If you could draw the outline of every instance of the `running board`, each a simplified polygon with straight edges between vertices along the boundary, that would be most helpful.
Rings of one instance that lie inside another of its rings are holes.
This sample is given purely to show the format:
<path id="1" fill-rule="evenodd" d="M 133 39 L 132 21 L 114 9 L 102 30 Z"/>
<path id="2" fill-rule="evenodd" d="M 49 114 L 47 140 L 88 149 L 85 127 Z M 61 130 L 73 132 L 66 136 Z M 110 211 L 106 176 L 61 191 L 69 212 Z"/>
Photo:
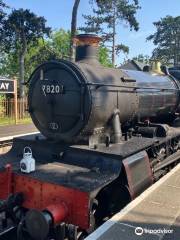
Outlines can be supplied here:
<path id="1" fill-rule="evenodd" d="M 165 159 L 160 163 L 159 162 L 158 166 L 155 166 L 153 172 L 155 173 L 160 170 L 169 165 L 179 160 L 180 160 L 180 151 L 178 151 L 174 153 Z"/>
<path id="2" fill-rule="evenodd" d="M 13 226 L 7 229 L 2 232 L 0 232 L 0 239 L 3 240 L 16 239 L 16 237 L 17 227 Z"/>

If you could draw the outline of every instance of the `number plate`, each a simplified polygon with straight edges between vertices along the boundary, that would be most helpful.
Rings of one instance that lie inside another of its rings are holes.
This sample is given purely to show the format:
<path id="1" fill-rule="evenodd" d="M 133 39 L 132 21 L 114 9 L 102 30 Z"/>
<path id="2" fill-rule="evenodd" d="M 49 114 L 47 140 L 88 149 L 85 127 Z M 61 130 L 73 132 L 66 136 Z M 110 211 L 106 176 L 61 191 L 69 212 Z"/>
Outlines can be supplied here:
<path id="1" fill-rule="evenodd" d="M 53 94 L 63 94 L 64 92 L 64 87 L 63 85 L 55 84 L 42 84 L 41 87 L 43 94 L 46 96 L 50 94 L 52 95 Z"/>

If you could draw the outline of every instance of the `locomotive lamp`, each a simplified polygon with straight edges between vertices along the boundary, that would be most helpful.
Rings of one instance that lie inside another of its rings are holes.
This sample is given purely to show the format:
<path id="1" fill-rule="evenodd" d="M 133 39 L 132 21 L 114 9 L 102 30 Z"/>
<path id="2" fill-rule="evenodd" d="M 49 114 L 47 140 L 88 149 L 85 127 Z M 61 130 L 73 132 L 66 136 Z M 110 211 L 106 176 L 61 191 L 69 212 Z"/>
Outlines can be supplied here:
<path id="1" fill-rule="evenodd" d="M 32 155 L 32 151 L 30 147 L 25 147 L 23 153 L 23 158 L 20 163 L 20 168 L 21 172 L 27 173 L 31 173 L 31 172 L 35 171 L 35 160 Z"/>

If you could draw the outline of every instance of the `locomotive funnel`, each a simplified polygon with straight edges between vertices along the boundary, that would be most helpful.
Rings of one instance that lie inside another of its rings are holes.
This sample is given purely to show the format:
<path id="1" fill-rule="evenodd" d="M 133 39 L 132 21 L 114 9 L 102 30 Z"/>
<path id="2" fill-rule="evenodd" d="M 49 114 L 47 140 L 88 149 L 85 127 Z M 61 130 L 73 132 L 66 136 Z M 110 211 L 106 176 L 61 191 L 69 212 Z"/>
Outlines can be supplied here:
<path id="1" fill-rule="evenodd" d="M 98 57 L 99 43 L 101 40 L 101 38 L 96 35 L 92 34 L 80 34 L 75 37 L 76 46 L 76 61 L 84 61 L 90 63 L 91 61 L 91 63 L 95 62 L 96 64 L 99 63 Z"/>

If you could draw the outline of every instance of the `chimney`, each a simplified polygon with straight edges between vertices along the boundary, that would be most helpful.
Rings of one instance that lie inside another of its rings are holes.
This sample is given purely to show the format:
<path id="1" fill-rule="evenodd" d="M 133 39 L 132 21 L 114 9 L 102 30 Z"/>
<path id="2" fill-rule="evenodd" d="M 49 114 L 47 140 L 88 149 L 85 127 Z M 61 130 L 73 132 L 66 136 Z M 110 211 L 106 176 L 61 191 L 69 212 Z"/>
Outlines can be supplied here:
<path id="1" fill-rule="evenodd" d="M 76 45 L 76 61 L 87 62 L 91 64 L 100 64 L 99 61 L 98 57 L 99 53 L 98 54 L 99 48 L 99 43 L 101 40 L 101 38 L 94 34 L 78 34 L 80 35 L 76 35 L 75 39 Z"/>

